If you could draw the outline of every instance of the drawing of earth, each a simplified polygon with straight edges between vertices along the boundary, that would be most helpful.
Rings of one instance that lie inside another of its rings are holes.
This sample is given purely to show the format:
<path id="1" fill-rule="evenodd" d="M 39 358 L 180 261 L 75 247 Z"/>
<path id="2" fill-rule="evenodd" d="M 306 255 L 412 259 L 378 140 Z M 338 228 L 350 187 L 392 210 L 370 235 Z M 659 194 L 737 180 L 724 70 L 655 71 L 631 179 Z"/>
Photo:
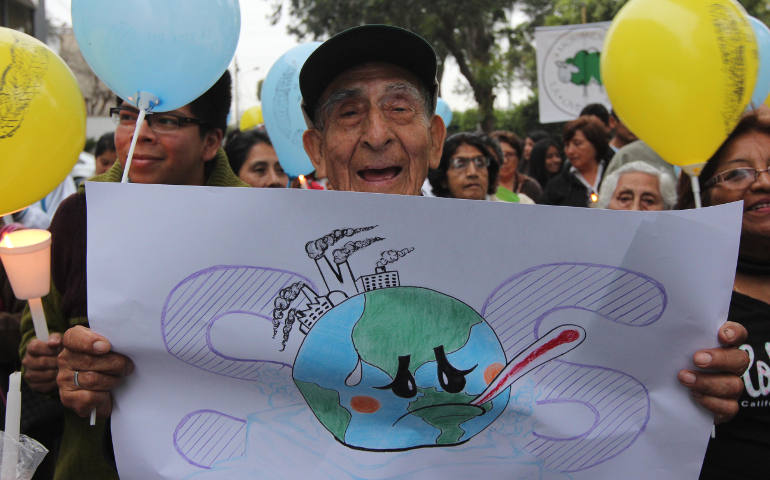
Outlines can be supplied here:
<path id="1" fill-rule="evenodd" d="M 509 400 L 510 388 L 486 403 L 476 406 L 468 403 L 484 390 L 506 364 L 505 354 L 495 333 L 483 318 L 469 306 L 456 299 L 430 289 L 414 287 L 396 287 L 371 291 L 352 297 L 332 309 L 319 319 L 305 339 L 297 355 L 293 369 L 293 380 L 318 420 L 338 441 L 349 447 L 366 450 L 403 450 L 423 447 L 456 445 L 467 441 L 491 424 L 504 410 Z"/>

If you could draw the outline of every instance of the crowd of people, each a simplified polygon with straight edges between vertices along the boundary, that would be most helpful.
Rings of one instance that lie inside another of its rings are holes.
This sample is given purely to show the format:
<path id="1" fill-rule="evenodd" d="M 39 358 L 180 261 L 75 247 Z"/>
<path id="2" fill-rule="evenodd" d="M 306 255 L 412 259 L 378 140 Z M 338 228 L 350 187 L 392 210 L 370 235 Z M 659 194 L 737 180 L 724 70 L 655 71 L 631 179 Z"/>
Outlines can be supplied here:
<path id="1" fill-rule="evenodd" d="M 677 172 L 630 132 L 617 116 L 600 105 L 592 105 L 564 127 L 561 139 L 535 129 L 522 137 L 513 132 L 461 132 L 447 137 L 444 123 L 434 112 L 437 97 L 436 56 L 431 46 L 420 37 L 397 27 L 364 26 L 344 31 L 321 45 L 306 61 L 300 73 L 300 87 L 308 126 L 302 140 L 315 170 L 313 176 L 329 189 L 569 206 L 648 211 L 691 207 L 689 181 L 677 181 Z M 770 446 L 770 409 L 767 386 L 770 292 L 770 110 L 749 111 L 735 130 L 709 161 L 699 177 L 704 204 L 711 205 L 740 200 L 745 202 L 739 259 L 729 319 L 716 333 L 722 348 L 706 348 L 693 354 L 693 366 L 684 365 L 677 378 L 699 404 L 713 413 L 717 428 L 711 440 L 700 478 L 766 478 L 761 463 Z M 4 330 L 2 356 L 3 374 L 22 365 L 25 382 L 32 391 L 56 400 L 50 408 L 61 421 L 44 436 L 52 450 L 49 469 L 38 472 L 58 478 L 117 478 L 109 426 L 113 390 L 133 369 L 131 359 L 111 350 L 110 340 L 89 330 L 86 303 L 86 202 L 83 187 L 60 203 L 49 228 L 53 236 L 51 293 L 43 299 L 51 337 L 46 343 L 35 337 L 29 310 L 2 290 L 0 328 Z M 231 82 L 227 71 L 216 84 L 192 103 L 171 112 L 149 114 L 141 128 L 129 174 L 131 182 L 185 185 L 279 187 L 292 186 L 263 127 L 226 134 Z M 122 100 L 110 113 L 117 121 L 115 133 L 101 138 L 97 145 L 97 181 L 120 182 L 138 111 Z M 89 427 L 89 415 L 95 408 L 98 425 Z"/>

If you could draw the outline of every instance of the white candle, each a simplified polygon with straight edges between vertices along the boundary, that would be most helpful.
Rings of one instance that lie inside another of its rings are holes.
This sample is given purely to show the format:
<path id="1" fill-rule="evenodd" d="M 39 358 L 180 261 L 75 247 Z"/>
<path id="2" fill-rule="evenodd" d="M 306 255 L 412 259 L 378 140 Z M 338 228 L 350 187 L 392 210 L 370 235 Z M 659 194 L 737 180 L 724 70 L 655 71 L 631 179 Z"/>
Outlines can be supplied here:
<path id="1" fill-rule="evenodd" d="M 9 387 L 6 405 L 5 430 L 3 446 L 2 467 L 2 480 L 11 479 L 16 480 L 16 467 L 18 459 L 18 445 L 20 429 L 21 401 L 21 394 L 20 390 L 21 378 L 21 372 L 14 372 L 9 377 Z"/>
<path id="2" fill-rule="evenodd" d="M 33 322 L 34 329 L 36 337 L 43 342 L 47 342 L 49 338 L 49 333 L 45 316 L 41 300 L 40 298 L 30 298 L 28 301 Z"/>

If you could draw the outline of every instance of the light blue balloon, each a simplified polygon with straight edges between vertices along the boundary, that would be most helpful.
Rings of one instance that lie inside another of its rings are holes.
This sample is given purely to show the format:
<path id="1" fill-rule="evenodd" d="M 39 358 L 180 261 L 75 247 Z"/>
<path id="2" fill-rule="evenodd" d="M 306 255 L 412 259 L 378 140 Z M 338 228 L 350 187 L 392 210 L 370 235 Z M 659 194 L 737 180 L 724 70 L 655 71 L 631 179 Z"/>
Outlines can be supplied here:
<path id="1" fill-rule="evenodd" d="M 158 97 L 158 104 L 151 107 L 155 111 L 169 111 L 182 107 L 198 97 L 214 84 L 227 68 L 234 55 L 240 32 L 240 10 L 238 0 L 72 0 L 72 16 L 75 38 L 86 61 L 103 82 L 120 97 L 136 106 L 140 92 L 148 92 L 142 98 Z"/>
<path id="2" fill-rule="evenodd" d="M 752 103 L 754 107 L 759 107 L 767 99 L 770 94 L 770 29 L 759 20 L 753 17 L 748 16 L 756 37 L 759 54 L 759 65 L 757 81 L 752 97 Z"/>
<path id="3" fill-rule="evenodd" d="M 442 118 L 446 127 L 449 127 L 452 119 L 453 114 L 451 109 L 446 101 L 441 98 L 437 98 L 436 114 Z"/>
<path id="4" fill-rule="evenodd" d="M 289 176 L 294 177 L 312 172 L 314 168 L 304 149 L 302 135 L 307 128 L 301 106 L 302 97 L 299 86 L 299 72 L 305 61 L 321 42 L 311 42 L 294 47 L 278 59 L 269 70 L 262 87 L 262 111 L 264 123 L 280 163 Z"/>

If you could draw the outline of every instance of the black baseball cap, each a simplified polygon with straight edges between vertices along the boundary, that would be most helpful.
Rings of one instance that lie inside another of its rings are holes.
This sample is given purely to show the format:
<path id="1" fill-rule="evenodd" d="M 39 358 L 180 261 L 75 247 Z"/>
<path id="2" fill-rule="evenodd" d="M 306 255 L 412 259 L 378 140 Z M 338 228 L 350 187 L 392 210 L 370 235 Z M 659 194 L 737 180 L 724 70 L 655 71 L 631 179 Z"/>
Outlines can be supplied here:
<path id="1" fill-rule="evenodd" d="M 436 104 L 437 84 L 437 61 L 435 52 L 429 43 L 419 35 L 399 27 L 384 25 L 363 25 L 345 30 L 335 35 L 320 45 L 306 60 L 300 72 L 299 82 L 303 100 L 303 108 L 308 118 L 312 119 L 319 100 L 325 90 L 340 73 L 361 64 L 371 62 L 384 62 L 401 67 L 415 75 L 429 92 L 434 108 Z"/>

